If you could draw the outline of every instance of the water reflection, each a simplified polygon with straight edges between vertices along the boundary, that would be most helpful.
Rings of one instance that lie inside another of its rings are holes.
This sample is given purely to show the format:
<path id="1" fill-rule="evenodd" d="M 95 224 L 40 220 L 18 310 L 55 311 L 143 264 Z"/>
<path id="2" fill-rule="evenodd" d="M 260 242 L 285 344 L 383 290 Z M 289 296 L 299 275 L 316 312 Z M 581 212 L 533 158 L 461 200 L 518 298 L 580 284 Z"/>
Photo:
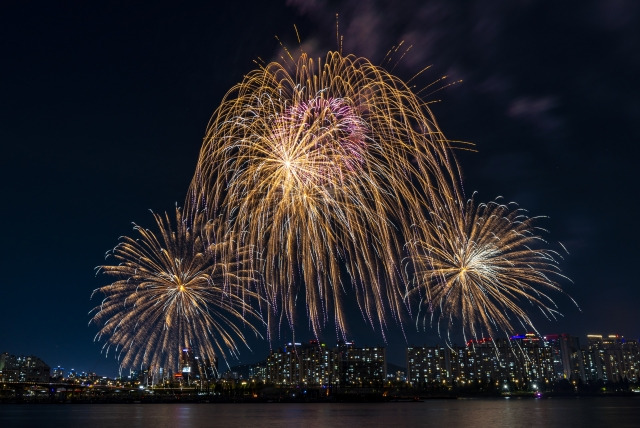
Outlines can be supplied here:
<path id="1" fill-rule="evenodd" d="M 497 399 L 426 400 L 422 402 L 372 403 L 310 403 L 210 404 L 46 404 L 0 405 L 0 425 L 4 428 L 14 427 L 45 426 L 144 427 L 160 428 L 167 427 L 199 427 L 222 426 L 245 427 L 271 427 L 298 426 L 306 428 L 325 427 L 353 427 L 363 425 L 370 427 L 387 427 L 394 426 L 413 427 L 439 425 L 446 428 L 472 426 L 511 427 L 556 427 L 579 426 L 602 427 L 636 427 L 640 418 L 640 397 L 548 398 L 539 399 L 510 397 Z"/>

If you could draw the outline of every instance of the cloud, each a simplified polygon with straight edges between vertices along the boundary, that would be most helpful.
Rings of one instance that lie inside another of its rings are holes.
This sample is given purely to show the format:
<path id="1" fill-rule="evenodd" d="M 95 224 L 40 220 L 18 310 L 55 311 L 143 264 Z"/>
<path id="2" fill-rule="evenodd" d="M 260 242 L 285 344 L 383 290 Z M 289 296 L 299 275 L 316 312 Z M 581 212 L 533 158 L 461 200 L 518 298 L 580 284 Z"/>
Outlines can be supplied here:
<path id="1" fill-rule="evenodd" d="M 561 120 L 554 113 L 554 109 L 558 107 L 558 102 L 556 98 L 551 96 L 546 96 L 542 97 L 520 97 L 515 99 L 507 108 L 507 115 L 512 118 L 521 119 L 535 126 L 541 132 L 545 134 L 556 132 L 561 128 L 562 124 Z"/>

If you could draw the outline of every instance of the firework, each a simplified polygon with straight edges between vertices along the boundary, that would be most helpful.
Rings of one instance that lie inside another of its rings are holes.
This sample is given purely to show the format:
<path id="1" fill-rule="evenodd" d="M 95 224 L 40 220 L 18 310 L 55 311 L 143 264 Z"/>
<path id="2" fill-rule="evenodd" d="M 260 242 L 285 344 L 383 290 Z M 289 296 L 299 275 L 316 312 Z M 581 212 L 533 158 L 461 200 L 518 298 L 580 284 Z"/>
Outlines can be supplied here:
<path id="1" fill-rule="evenodd" d="M 180 349 L 187 348 L 205 361 L 216 361 L 238 353 L 237 343 L 247 344 L 241 327 L 245 325 L 252 333 L 259 334 L 252 321 L 260 321 L 259 315 L 249 304 L 254 295 L 245 285 L 253 279 L 243 260 L 247 255 L 234 246 L 234 252 L 226 251 L 230 237 L 225 234 L 221 223 L 217 221 L 205 221 L 201 215 L 188 220 L 177 207 L 175 231 L 168 215 L 154 214 L 158 229 L 158 234 L 136 225 L 137 238 L 126 237 L 110 252 L 119 264 L 100 266 L 99 271 L 117 279 L 111 284 L 98 288 L 93 292 L 105 295 L 100 305 L 94 308 L 91 321 L 99 327 L 96 340 L 106 337 L 103 349 L 107 355 L 113 347 L 122 367 L 146 367 L 177 370 Z"/>
<path id="2" fill-rule="evenodd" d="M 559 314 L 556 305 L 548 293 L 562 291 L 558 281 L 567 279 L 560 271 L 558 265 L 559 253 L 548 248 L 540 233 L 544 230 L 535 226 L 538 218 L 528 217 L 524 211 L 514 206 L 501 204 L 496 201 L 477 205 L 472 198 L 466 204 L 448 205 L 442 204 L 440 209 L 431 212 L 431 220 L 424 224 L 423 231 L 425 239 L 413 242 L 417 256 L 413 261 L 417 286 L 410 293 L 420 296 L 423 304 L 428 308 L 427 315 L 423 319 L 446 323 L 449 333 L 456 321 L 460 322 L 465 339 L 469 334 L 475 338 L 482 337 L 486 333 L 491 337 L 499 330 L 512 334 L 515 324 L 535 330 L 532 320 L 527 313 L 527 309 L 537 308 L 549 318 L 555 318 Z"/>
<path id="3" fill-rule="evenodd" d="M 450 184 L 457 178 L 457 166 L 450 152 L 450 145 L 439 129 L 427 105 L 401 80 L 365 59 L 331 52 L 315 61 L 302 51 L 297 59 L 289 53 L 280 61 L 260 66 L 229 91 L 210 121 L 189 193 L 188 204 L 194 209 L 223 215 L 242 244 L 259 250 L 265 282 L 263 293 L 273 311 L 293 327 L 299 294 L 303 293 L 312 330 L 317 335 L 329 320 L 335 323 L 338 335 L 344 335 L 347 329 L 343 306 L 344 297 L 352 289 L 365 320 L 384 333 L 388 316 L 400 320 L 406 288 L 398 263 L 402 256 L 404 240 L 414 231 L 410 226 L 423 220 L 422 204 L 457 187 Z"/>

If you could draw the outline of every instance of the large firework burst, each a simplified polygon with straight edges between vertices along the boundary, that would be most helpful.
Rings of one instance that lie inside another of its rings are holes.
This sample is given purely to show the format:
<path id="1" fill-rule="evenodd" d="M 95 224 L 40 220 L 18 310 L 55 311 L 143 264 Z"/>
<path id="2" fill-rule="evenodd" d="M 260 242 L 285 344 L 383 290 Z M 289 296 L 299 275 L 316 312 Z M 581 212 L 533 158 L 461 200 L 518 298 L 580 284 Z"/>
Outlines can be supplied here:
<path id="1" fill-rule="evenodd" d="M 104 294 L 101 304 L 94 308 L 91 322 L 100 327 L 95 340 L 106 338 L 103 348 L 107 354 L 114 347 L 122 367 L 147 367 L 177 370 L 180 349 L 187 348 L 205 361 L 211 362 L 237 354 L 237 342 L 247 344 L 242 327 L 246 327 L 253 333 L 260 334 L 252 322 L 260 320 L 259 314 L 249 305 L 254 294 L 245 287 L 253 278 L 244 260 L 249 254 L 235 246 L 233 251 L 225 251 L 230 242 L 219 221 L 206 221 L 202 215 L 187 219 L 176 207 L 175 230 L 168 215 L 154 214 L 158 229 L 158 234 L 138 226 L 133 227 L 138 234 L 137 238 L 125 237 L 111 252 L 119 264 L 101 266 L 98 271 L 118 279 L 112 283 L 94 290 L 94 294 Z"/>
<path id="2" fill-rule="evenodd" d="M 425 318 L 445 323 L 448 334 L 458 321 L 465 336 L 470 335 L 476 338 L 485 335 L 494 336 L 498 330 L 509 334 L 513 333 L 516 325 L 529 329 L 536 330 L 526 310 L 536 308 L 549 318 L 554 318 L 559 314 L 556 305 L 548 293 L 562 291 L 558 281 L 567 279 L 558 268 L 559 252 L 549 249 L 541 234 L 544 230 L 535 225 L 539 218 L 527 216 L 525 211 L 514 206 L 502 204 L 496 201 L 478 204 L 471 198 L 465 203 L 454 205 L 441 205 L 440 209 L 431 212 L 431 219 L 423 225 L 424 239 L 413 242 L 417 256 L 413 261 L 417 286 L 410 293 L 420 296 L 423 304 L 428 308 Z"/>
<path id="3" fill-rule="evenodd" d="M 344 335 L 347 327 L 343 309 L 343 296 L 353 289 L 364 319 L 384 333 L 388 315 L 400 320 L 406 288 L 397 262 L 402 256 L 404 239 L 414 231 L 410 226 L 423 220 L 422 204 L 434 194 L 450 193 L 457 176 L 457 165 L 451 156 L 449 143 L 441 133 L 428 107 L 405 82 L 365 59 L 333 52 L 316 62 L 303 51 L 297 59 L 290 55 L 250 72 L 243 81 L 229 91 L 211 119 L 187 200 L 193 209 L 223 214 L 241 243 L 260 250 L 265 283 L 264 293 L 274 312 L 284 316 L 293 328 L 298 297 L 303 291 L 312 330 L 317 335 L 328 320 L 334 319 L 338 335 Z"/>

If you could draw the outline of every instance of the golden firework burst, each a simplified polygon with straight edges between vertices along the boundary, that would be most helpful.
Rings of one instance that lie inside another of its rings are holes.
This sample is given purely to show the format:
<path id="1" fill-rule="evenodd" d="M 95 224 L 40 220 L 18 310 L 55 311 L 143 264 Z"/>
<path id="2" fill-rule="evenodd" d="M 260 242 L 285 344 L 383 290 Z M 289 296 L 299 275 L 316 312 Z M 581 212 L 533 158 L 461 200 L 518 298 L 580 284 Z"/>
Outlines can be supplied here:
<path id="1" fill-rule="evenodd" d="M 222 216 L 239 238 L 238 243 L 257 249 L 265 282 L 263 293 L 273 311 L 294 326 L 297 302 L 302 292 L 313 332 L 318 335 L 329 320 L 335 323 L 338 334 L 344 336 L 347 328 L 343 304 L 344 297 L 353 290 L 364 318 L 384 333 L 388 317 L 398 320 L 402 318 L 406 288 L 399 263 L 405 250 L 403 241 L 414 232 L 411 225 L 424 221 L 423 204 L 437 195 L 456 198 L 457 165 L 451 154 L 450 142 L 445 139 L 427 105 L 405 82 L 363 58 L 331 52 L 315 61 L 302 51 L 297 59 L 290 55 L 281 61 L 263 65 L 247 74 L 243 81 L 228 92 L 210 121 L 187 201 L 190 209 Z"/>
<path id="2" fill-rule="evenodd" d="M 254 278 L 245 258 L 250 256 L 249 252 L 233 245 L 233 252 L 225 249 L 233 244 L 220 221 L 214 220 L 207 221 L 201 214 L 190 218 L 184 216 L 177 207 L 174 227 L 168 215 L 153 214 L 159 229 L 157 233 L 138 226 L 133 227 L 138 237 L 126 237 L 110 252 L 119 264 L 99 266 L 99 271 L 118 280 L 96 289 L 93 294 L 103 294 L 105 299 L 92 310 L 93 316 L 90 322 L 99 326 L 96 341 L 106 339 L 102 349 L 107 353 L 114 348 L 122 367 L 141 367 L 170 370 L 177 370 L 180 349 L 188 348 L 196 355 L 211 362 L 237 355 L 239 342 L 248 346 L 242 327 L 259 336 L 259 331 L 253 324 L 261 322 L 260 313 L 253 308 L 250 300 L 258 297 L 246 287 Z"/>
<path id="3" fill-rule="evenodd" d="M 559 281 L 569 279 L 561 273 L 558 264 L 560 253 L 550 249 L 541 235 L 542 229 L 536 226 L 539 217 L 528 217 L 524 210 L 495 201 L 477 204 L 472 197 L 467 202 L 450 205 L 442 204 L 438 210 L 431 212 L 431 218 L 422 227 L 423 238 L 411 243 L 417 256 L 412 261 L 415 271 L 416 286 L 410 291 L 411 297 L 420 296 L 419 300 L 427 307 L 427 315 L 423 319 L 445 323 L 448 333 L 458 321 L 463 334 L 478 338 L 486 334 L 493 337 L 498 330 L 512 335 L 516 326 L 536 330 L 527 310 L 534 307 L 550 318 L 554 318 L 560 313 L 548 292 L 563 292 Z"/>

